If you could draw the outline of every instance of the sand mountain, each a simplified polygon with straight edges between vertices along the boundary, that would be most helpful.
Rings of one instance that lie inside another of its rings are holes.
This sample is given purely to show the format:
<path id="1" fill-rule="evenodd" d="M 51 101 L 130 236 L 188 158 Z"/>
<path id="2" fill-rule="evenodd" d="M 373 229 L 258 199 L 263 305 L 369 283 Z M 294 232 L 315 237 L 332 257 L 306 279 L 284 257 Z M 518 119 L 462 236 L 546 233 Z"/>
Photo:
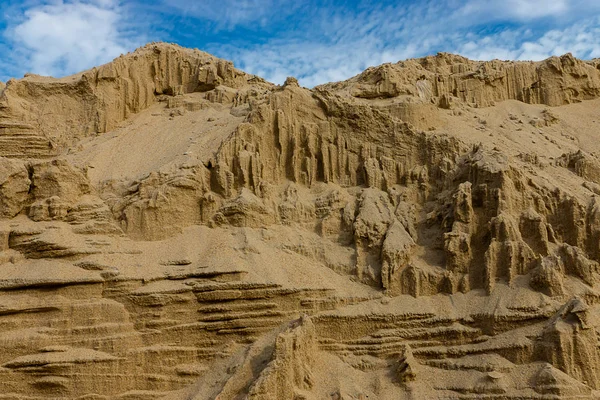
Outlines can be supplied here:
<path id="1" fill-rule="evenodd" d="M 0 399 L 420 399 L 595 399 L 600 397 L 600 60 L 580 61 L 569 54 L 539 62 L 473 61 L 448 53 L 373 67 L 348 80 L 305 89 L 292 77 L 279 87 L 203 52 L 155 42 L 97 68 L 61 79 L 30 75 L 0 86 Z"/>

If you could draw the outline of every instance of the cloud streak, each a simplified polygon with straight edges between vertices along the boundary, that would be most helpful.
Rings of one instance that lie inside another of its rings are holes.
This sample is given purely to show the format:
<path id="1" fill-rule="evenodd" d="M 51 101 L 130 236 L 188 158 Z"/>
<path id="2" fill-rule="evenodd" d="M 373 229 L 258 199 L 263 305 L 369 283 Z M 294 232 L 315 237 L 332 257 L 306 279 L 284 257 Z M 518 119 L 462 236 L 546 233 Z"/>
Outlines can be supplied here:
<path id="1" fill-rule="evenodd" d="M 224 29 L 231 30 L 238 26 L 258 25 L 262 27 L 281 19 L 295 12 L 300 3 L 290 0 L 202 0 L 198 1 L 180 0 L 162 0 L 165 7 L 173 8 L 186 15 L 213 22 L 218 30 Z"/>
<path id="2" fill-rule="evenodd" d="M 361 12 L 338 9 L 319 10 L 307 17 L 320 35 L 292 32 L 258 45 L 247 47 L 232 47 L 223 52 L 239 63 L 241 67 L 280 84 L 288 74 L 298 77 L 301 84 L 309 87 L 330 81 L 345 79 L 360 72 L 369 66 L 430 54 L 441 51 L 459 53 L 470 58 L 482 60 L 499 59 L 539 60 L 572 51 L 579 58 L 600 57 L 600 42 L 596 39 L 600 31 L 600 6 L 581 0 L 548 2 L 540 0 L 510 0 L 482 2 L 473 0 L 465 2 L 446 0 L 415 3 L 409 5 L 391 4 L 372 7 Z M 583 6 L 587 7 L 588 18 L 574 18 L 580 15 Z"/>
<path id="3" fill-rule="evenodd" d="M 504 59 L 538 60 L 570 51 L 579 58 L 600 57 L 600 3 L 596 0 L 423 0 L 417 2 L 405 0 L 384 0 L 376 2 L 365 0 L 205 0 L 192 2 L 185 0 L 25 0 L 15 21 L 5 18 L 5 49 L 0 45 L 0 52 L 11 53 L 10 62 L 0 59 L 0 80 L 3 70 L 21 71 L 25 68 L 36 73 L 62 76 L 106 62 L 124 52 L 130 51 L 150 38 L 177 42 L 185 46 L 200 48 L 221 57 L 233 60 L 238 67 L 281 84 L 287 76 L 296 76 L 303 85 L 311 87 L 326 82 L 346 79 L 370 66 L 446 51 L 481 60 Z M 139 26 L 139 20 L 152 21 Z"/>

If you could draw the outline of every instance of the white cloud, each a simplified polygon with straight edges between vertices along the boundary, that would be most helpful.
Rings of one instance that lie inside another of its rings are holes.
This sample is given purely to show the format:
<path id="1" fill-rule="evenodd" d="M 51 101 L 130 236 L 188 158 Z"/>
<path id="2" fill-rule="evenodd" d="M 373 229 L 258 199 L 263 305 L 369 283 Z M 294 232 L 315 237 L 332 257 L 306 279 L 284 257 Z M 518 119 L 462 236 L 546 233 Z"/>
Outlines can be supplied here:
<path id="1" fill-rule="evenodd" d="M 408 5 L 375 6 L 358 13 L 342 9 L 329 9 L 325 12 L 307 15 L 311 29 L 303 33 L 293 32 L 259 45 L 243 48 L 228 47 L 220 52 L 238 63 L 240 67 L 274 82 L 282 83 L 288 75 L 296 76 L 301 84 L 309 87 L 326 82 L 346 79 L 373 65 L 426 55 L 439 51 L 454 52 L 477 60 L 504 59 L 526 59 L 537 60 L 570 52 L 581 58 L 599 57 L 600 53 L 600 18 L 596 17 L 600 11 L 600 6 L 585 0 L 557 0 L 553 2 L 542 0 L 492 0 L 485 2 L 474 0 L 463 2 L 457 0 L 431 1 Z M 582 12 L 583 3 L 589 3 L 586 18 L 574 18 Z"/>
<path id="2" fill-rule="evenodd" d="M 596 17 L 578 21 L 569 26 L 558 29 L 552 29 L 537 35 L 525 28 L 517 28 L 486 36 L 474 37 L 462 44 L 458 43 L 453 50 L 469 58 L 480 60 L 489 60 L 495 58 L 539 61 L 555 55 L 560 55 L 570 52 L 579 58 L 588 59 L 600 56 L 600 43 L 597 39 L 600 34 L 600 18 Z"/>
<path id="3" fill-rule="evenodd" d="M 117 0 L 74 0 L 68 1 L 58 0 L 48 4 L 39 4 L 24 11 L 23 19 L 15 25 L 9 27 L 5 35 L 11 43 L 15 60 L 19 59 L 30 72 L 44 75 L 61 76 L 77 72 L 107 62 L 143 42 L 138 39 L 129 37 L 121 29 L 121 24 L 126 25 L 121 16 L 125 11 Z"/>
<path id="4" fill-rule="evenodd" d="M 550 19 L 556 24 L 571 24 L 580 19 L 589 17 L 600 11 L 600 2 L 596 0 L 489 0 L 485 1 L 477 0 L 469 0 L 458 3 L 453 0 L 441 2 L 455 6 L 451 15 L 453 22 L 460 25 L 474 25 L 500 21 L 518 23 L 531 23 L 537 20 Z"/>
<path id="5" fill-rule="evenodd" d="M 216 50 L 237 61 L 240 67 L 250 72 L 264 77 L 273 82 L 282 83 L 288 75 L 298 77 L 301 84 L 310 87 L 327 82 L 345 79 L 360 72 L 370 66 L 416 56 L 439 41 L 441 37 L 435 32 L 428 32 L 429 27 L 420 23 L 424 16 L 438 12 L 438 7 L 434 1 L 421 7 L 393 7 L 373 6 L 362 12 L 354 13 L 346 9 L 328 9 L 325 13 L 315 11 L 304 16 L 311 27 L 298 31 L 291 32 L 287 36 L 271 40 L 264 44 L 247 48 L 238 48 L 230 46 Z M 405 39 L 414 36 L 420 37 L 419 43 Z"/>
<path id="6" fill-rule="evenodd" d="M 600 0 L 433 0 L 386 2 L 361 1 L 357 7 L 334 6 L 337 2 L 309 0 L 149 0 L 145 12 L 156 22 L 164 22 L 171 42 L 181 37 L 190 45 L 197 34 L 204 43 L 192 44 L 226 58 L 234 60 L 239 67 L 281 84 L 287 76 L 296 76 L 303 85 L 310 87 L 325 82 L 346 79 L 370 66 L 443 51 L 459 53 L 473 59 L 541 59 L 569 51 L 581 58 L 600 57 Z M 144 3 L 138 0 L 27 0 L 33 3 L 8 30 L 13 64 L 21 64 L 16 70 L 28 69 L 39 74 L 63 75 L 103 63 L 144 42 L 127 28 L 134 20 L 126 14 L 128 4 L 144 11 Z M 0 71 L 7 61 L 0 59 Z M 172 21 L 184 22 L 181 27 Z"/>
<path id="7" fill-rule="evenodd" d="M 517 58 L 523 60 L 540 60 L 555 55 L 560 55 L 569 52 L 580 58 L 591 58 L 600 57 L 600 43 L 598 40 L 600 33 L 600 19 L 596 19 L 582 23 L 579 23 L 562 30 L 552 30 L 547 32 L 537 40 L 533 41 L 527 41 L 521 44 L 519 48 L 520 53 Z"/>
<path id="8" fill-rule="evenodd" d="M 293 13 L 300 4 L 292 0 L 199 0 L 195 1 L 185 0 L 162 0 L 165 7 L 173 7 L 188 15 L 214 22 L 219 29 L 232 29 L 239 25 L 246 26 L 256 24 L 263 26 L 269 23 L 272 23 L 274 19 L 278 19 Z"/>
<path id="9" fill-rule="evenodd" d="M 507 20 L 530 21 L 536 19 L 548 17 L 554 17 L 564 15 L 569 9 L 572 1 L 566 0 L 498 0 L 480 1 L 472 0 L 467 2 L 455 12 L 455 17 L 468 19 L 477 18 L 478 22 L 503 19 Z"/>
<path id="10" fill-rule="evenodd" d="M 550 16 L 559 16 L 568 11 L 569 3 L 567 0 L 554 0 L 550 1 L 546 0 L 503 0 L 500 8 L 507 12 L 507 16 L 512 16 L 524 20 L 528 20 Z"/>

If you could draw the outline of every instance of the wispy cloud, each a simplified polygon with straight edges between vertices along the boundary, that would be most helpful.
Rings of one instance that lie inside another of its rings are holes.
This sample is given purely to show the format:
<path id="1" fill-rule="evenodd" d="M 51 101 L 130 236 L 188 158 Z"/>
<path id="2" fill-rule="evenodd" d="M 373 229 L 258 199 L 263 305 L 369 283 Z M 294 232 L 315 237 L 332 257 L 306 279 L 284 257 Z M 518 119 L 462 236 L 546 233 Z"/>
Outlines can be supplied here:
<path id="1" fill-rule="evenodd" d="M 19 4 L 16 18 L 5 18 L 4 47 L 0 44 L 0 51 L 11 55 L 9 61 L 0 57 L 0 79 L 8 74 L 2 70 L 58 75 L 72 73 L 107 61 L 151 38 L 177 42 L 188 47 L 197 47 L 234 61 L 237 66 L 281 84 L 287 76 L 296 76 L 305 87 L 348 78 L 370 66 L 443 51 L 459 53 L 473 59 L 539 59 L 570 52 L 581 58 L 600 57 L 600 0 L 419 0 L 383 0 L 375 2 L 367 0 L 24 0 L 0 0 L 0 30 L 2 26 L 3 3 Z M 152 22 L 141 27 L 137 25 L 141 20 Z"/>
<path id="2" fill-rule="evenodd" d="M 118 0 L 59 0 L 48 3 L 29 3 L 32 5 L 25 9 L 20 19 L 14 23 L 9 23 L 4 35 L 11 49 L 11 55 L 14 69 L 18 68 L 42 75 L 62 76 L 80 71 L 106 62 L 144 42 L 143 38 L 126 31 L 128 24 L 124 17 L 127 11 Z"/>
<path id="3" fill-rule="evenodd" d="M 162 0 L 165 7 L 173 8 L 187 15 L 201 19 L 211 21 L 217 29 L 233 29 L 238 26 L 258 25 L 262 27 L 268 24 L 271 24 L 293 13 L 300 6 L 299 2 L 291 0 L 202 0 L 198 1 L 182 0 Z"/>
<path id="4" fill-rule="evenodd" d="M 597 39 L 600 32 L 600 3 L 582 0 L 558 0 L 551 2 L 543 0 L 492 0 L 484 2 L 473 0 L 465 1 L 445 0 L 377 5 L 359 11 L 333 8 L 316 10 L 307 16 L 312 29 L 285 33 L 281 36 L 258 45 L 246 47 L 228 47 L 220 53 L 227 53 L 245 69 L 280 84 L 287 75 L 297 76 L 302 84 L 310 87 L 327 81 L 344 79 L 358 73 L 369 66 L 442 51 L 459 53 L 473 59 L 488 60 L 493 58 L 538 60 L 570 52 L 581 58 L 591 58 L 600 56 L 600 43 Z M 584 9 L 586 18 L 580 17 Z"/>
<path id="5" fill-rule="evenodd" d="M 488 1 L 468 1 L 456 11 L 455 16 L 463 18 L 470 18 L 477 17 L 479 22 L 484 21 L 506 19 L 506 20 L 529 21 L 546 17 L 554 17 L 562 15 L 569 11 L 572 2 L 568 0 L 504 0 L 500 1 L 496 0 Z"/>

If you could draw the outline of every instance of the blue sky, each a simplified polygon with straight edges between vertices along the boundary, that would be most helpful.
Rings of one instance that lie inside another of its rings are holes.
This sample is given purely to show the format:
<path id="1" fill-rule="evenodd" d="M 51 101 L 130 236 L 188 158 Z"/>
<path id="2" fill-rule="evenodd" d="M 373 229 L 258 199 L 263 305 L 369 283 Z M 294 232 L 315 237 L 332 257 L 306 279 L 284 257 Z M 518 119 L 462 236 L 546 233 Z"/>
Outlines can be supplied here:
<path id="1" fill-rule="evenodd" d="M 203 50 L 233 61 L 238 67 L 277 83 L 283 82 L 287 76 L 296 76 L 302 85 L 310 87 L 325 82 L 346 79 L 373 65 L 432 54 L 441 51 L 458 53 L 473 59 L 507 59 L 538 60 L 568 52 L 585 59 L 600 57 L 600 0 L 424 0 L 420 1 L 298 0 L 0 0 L 0 80 L 22 76 L 27 72 L 56 76 L 64 76 L 107 62 L 150 41 L 165 41 Z"/>

